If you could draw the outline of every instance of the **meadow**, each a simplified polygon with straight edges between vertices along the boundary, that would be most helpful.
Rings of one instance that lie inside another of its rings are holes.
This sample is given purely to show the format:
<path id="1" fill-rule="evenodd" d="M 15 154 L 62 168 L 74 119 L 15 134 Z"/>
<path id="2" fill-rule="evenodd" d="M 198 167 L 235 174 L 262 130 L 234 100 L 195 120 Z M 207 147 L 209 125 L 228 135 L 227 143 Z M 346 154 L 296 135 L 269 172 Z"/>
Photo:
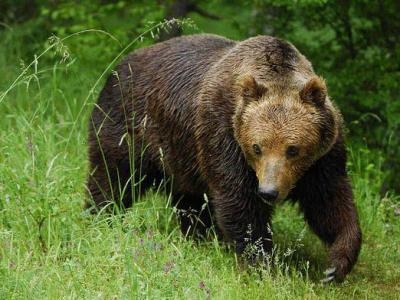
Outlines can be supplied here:
<path id="1" fill-rule="evenodd" d="M 0 213 L 0 299 L 297 299 L 400 299 L 400 196 L 392 192 L 382 194 L 380 189 L 384 171 L 382 159 L 364 145 L 349 143 L 349 167 L 363 234 L 363 247 L 357 264 L 343 284 L 322 285 L 319 281 L 325 268 L 326 248 L 310 231 L 295 206 L 284 204 L 277 208 L 273 222 L 274 256 L 267 267 L 243 268 L 233 251 L 213 238 L 200 243 L 182 236 L 168 195 L 161 189 L 151 191 L 125 212 L 110 215 L 103 213 L 92 215 L 82 209 L 86 197 L 85 184 L 87 169 L 87 128 L 89 115 L 106 75 L 110 73 L 119 51 L 105 54 L 102 63 L 94 63 L 87 57 L 91 50 L 89 46 L 86 53 L 78 52 L 69 57 L 68 42 L 55 38 L 47 44 L 46 53 L 22 59 L 20 49 L 25 48 L 26 29 L 16 28 L 0 32 L 0 64 L 2 68 L 0 79 Z M 89 31 L 68 38 L 76 45 L 84 35 L 100 36 L 104 43 L 110 42 L 113 37 L 102 32 Z M 133 47 L 140 47 L 147 44 L 137 39 Z M 93 55 L 100 55 L 102 50 L 98 46 Z"/>

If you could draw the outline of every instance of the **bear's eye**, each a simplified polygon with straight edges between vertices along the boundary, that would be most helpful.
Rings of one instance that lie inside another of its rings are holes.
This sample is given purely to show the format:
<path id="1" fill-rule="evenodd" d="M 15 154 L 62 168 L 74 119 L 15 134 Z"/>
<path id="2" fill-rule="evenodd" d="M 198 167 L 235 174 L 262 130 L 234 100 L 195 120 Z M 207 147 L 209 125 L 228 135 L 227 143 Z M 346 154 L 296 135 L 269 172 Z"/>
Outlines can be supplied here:
<path id="1" fill-rule="evenodd" d="M 261 154 L 261 150 L 259 145 L 257 144 L 253 144 L 253 150 L 256 155 L 260 155 Z"/>
<path id="2" fill-rule="evenodd" d="M 294 146 L 288 146 L 287 151 L 286 149 L 286 154 L 288 158 L 293 158 L 298 156 L 299 155 L 299 151 L 298 147 Z"/>

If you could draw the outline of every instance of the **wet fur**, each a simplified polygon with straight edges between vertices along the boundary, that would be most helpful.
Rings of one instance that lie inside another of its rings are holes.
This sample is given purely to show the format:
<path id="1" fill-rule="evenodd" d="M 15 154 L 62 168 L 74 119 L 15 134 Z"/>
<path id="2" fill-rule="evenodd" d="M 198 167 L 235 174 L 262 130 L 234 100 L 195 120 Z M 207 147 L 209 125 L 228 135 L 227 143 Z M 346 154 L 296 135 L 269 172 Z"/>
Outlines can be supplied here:
<path id="1" fill-rule="evenodd" d="M 183 211 L 188 210 L 196 215 L 200 213 L 204 200 L 204 194 L 208 195 L 214 220 L 224 239 L 234 244 L 238 253 L 243 253 L 248 245 L 257 241 L 264 251 L 269 252 L 272 246 L 271 235 L 267 228 L 271 221 L 273 205 L 263 203 L 257 193 L 258 181 L 255 171 L 251 168 L 238 139 L 238 129 L 241 125 L 241 116 L 246 110 L 243 97 L 238 97 L 241 87 L 239 80 L 245 73 L 264 85 L 256 93 L 288 89 L 300 92 L 309 79 L 315 76 L 310 63 L 291 45 L 274 37 L 261 36 L 238 42 L 212 35 L 193 35 L 174 39 L 138 50 L 127 57 L 107 80 L 92 114 L 89 129 L 89 149 L 90 171 L 88 187 L 95 210 L 103 207 L 111 201 L 122 201 L 128 207 L 139 195 L 164 178 L 164 174 L 173 179 L 170 188 L 176 206 Z M 361 235 L 351 189 L 346 170 L 346 154 L 340 126 L 333 130 L 341 116 L 332 107 L 333 115 L 322 110 L 318 115 L 324 119 L 324 126 L 318 129 L 322 140 L 329 140 L 329 144 L 322 146 L 325 150 L 297 182 L 289 196 L 300 204 L 307 222 L 314 231 L 330 248 L 330 263 L 337 267 L 338 277 L 342 277 L 350 271 L 357 259 L 361 243 Z M 187 214 L 180 214 L 182 232 L 204 234 L 212 222 L 208 214 L 203 212 L 195 231 L 191 219 Z M 258 97 L 249 93 L 247 97 Z"/>

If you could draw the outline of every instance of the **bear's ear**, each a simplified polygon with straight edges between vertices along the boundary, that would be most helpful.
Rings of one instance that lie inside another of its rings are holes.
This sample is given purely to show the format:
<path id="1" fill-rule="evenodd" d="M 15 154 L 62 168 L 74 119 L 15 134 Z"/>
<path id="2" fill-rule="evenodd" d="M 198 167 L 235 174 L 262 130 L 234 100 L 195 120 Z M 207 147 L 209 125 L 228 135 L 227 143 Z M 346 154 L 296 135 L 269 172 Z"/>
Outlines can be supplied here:
<path id="1" fill-rule="evenodd" d="M 305 102 L 317 105 L 318 106 L 324 106 L 327 94 L 327 88 L 325 82 L 322 78 L 318 77 L 314 77 L 308 81 L 300 92 L 300 98 Z"/>
<path id="2" fill-rule="evenodd" d="M 238 81 L 239 91 L 241 95 L 244 99 L 248 101 L 255 100 L 259 100 L 262 96 L 267 90 L 267 89 L 264 85 L 258 84 L 253 76 L 249 75 L 244 75 L 240 77 Z"/>

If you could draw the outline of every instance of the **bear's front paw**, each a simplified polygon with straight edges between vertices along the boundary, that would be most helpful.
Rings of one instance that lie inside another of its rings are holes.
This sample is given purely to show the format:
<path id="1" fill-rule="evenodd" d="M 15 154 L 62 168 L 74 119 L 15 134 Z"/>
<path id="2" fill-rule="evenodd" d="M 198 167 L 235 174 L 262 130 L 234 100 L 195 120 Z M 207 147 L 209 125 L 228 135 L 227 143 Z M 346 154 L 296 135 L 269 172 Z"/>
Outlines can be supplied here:
<path id="1" fill-rule="evenodd" d="M 351 265 L 346 257 L 341 259 L 336 259 L 332 261 L 331 266 L 333 266 L 329 268 L 323 273 L 325 274 L 325 278 L 321 280 L 321 283 L 325 283 L 323 284 L 329 283 L 334 281 L 338 283 L 343 282 L 344 279 L 346 275 L 350 270 L 351 269 Z"/>

